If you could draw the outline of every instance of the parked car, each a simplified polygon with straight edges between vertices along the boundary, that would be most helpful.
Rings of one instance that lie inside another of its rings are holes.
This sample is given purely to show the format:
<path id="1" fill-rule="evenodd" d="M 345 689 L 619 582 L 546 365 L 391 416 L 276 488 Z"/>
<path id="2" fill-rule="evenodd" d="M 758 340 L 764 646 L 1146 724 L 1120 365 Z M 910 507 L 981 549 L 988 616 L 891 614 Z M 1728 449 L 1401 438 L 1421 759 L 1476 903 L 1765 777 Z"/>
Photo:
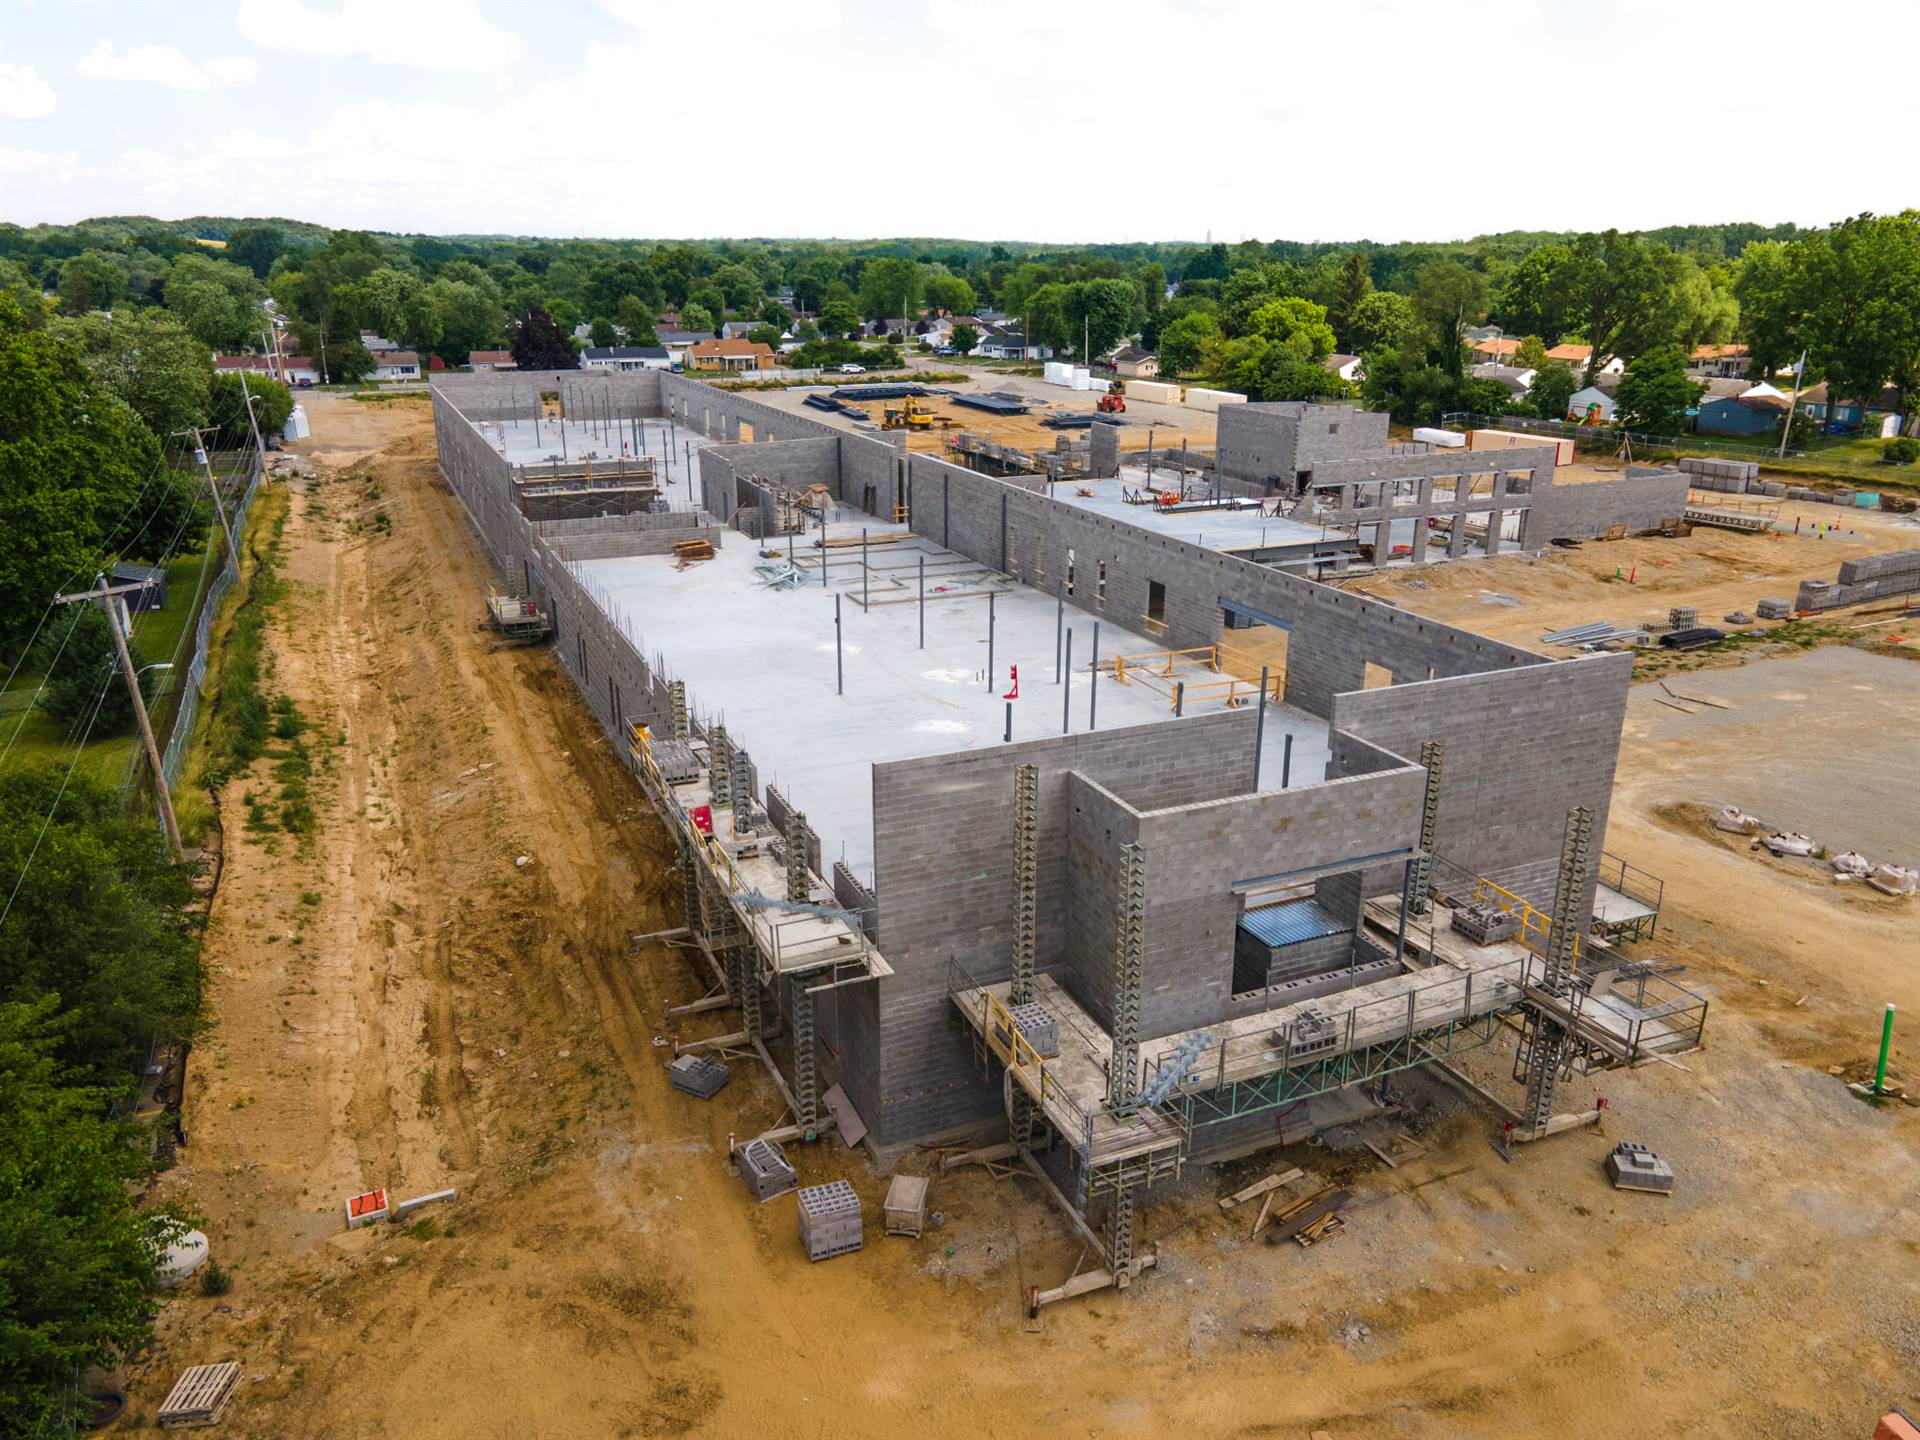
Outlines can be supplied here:
<path id="1" fill-rule="evenodd" d="M 865 366 L 855 363 L 844 363 L 839 368 L 839 374 L 863 374 L 866 370 Z"/>
<path id="2" fill-rule="evenodd" d="M 953 357 L 959 355 L 959 351 L 955 346 L 938 346 L 934 352 L 936 356 L 945 357 Z"/>
<path id="3" fill-rule="evenodd" d="M 316 382 L 311 378 L 302 377 L 294 381 L 294 387 L 303 389 L 308 388 L 315 388 Z"/>

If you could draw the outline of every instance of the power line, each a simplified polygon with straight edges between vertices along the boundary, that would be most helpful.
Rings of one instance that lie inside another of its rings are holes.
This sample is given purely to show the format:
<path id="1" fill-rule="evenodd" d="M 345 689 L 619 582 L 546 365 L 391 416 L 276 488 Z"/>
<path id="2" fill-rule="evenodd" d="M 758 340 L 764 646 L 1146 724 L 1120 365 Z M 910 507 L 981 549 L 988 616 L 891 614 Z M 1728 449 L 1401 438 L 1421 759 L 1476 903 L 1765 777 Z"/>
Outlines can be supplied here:
<path id="1" fill-rule="evenodd" d="M 87 744 L 94 724 L 103 705 L 106 692 L 114 677 L 110 670 L 103 679 L 101 687 L 92 706 L 86 728 L 75 747 L 60 786 L 10 893 L 5 907 L 0 909 L 0 927 L 4 925 L 33 862 Z"/>

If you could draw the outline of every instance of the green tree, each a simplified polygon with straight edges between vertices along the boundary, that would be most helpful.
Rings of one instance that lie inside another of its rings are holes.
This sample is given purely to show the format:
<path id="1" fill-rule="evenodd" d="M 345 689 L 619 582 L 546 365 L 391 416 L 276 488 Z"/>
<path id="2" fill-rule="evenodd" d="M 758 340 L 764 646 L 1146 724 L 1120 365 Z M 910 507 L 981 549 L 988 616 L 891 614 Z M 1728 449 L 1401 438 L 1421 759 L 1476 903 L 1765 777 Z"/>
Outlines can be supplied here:
<path id="1" fill-rule="evenodd" d="M 247 401 L 251 399 L 253 420 L 257 423 L 263 438 L 283 429 L 294 403 L 291 389 L 286 384 L 263 376 L 223 370 L 213 377 L 208 400 L 208 420 L 214 429 L 208 440 L 219 447 L 237 449 L 253 444 L 253 430 L 249 422 Z"/>
<path id="2" fill-rule="evenodd" d="M 942 271 L 928 274 L 925 284 L 925 300 L 928 307 L 952 315 L 969 314 L 975 309 L 976 299 L 973 287 L 963 278 Z"/>
<path id="3" fill-rule="evenodd" d="M 782 339 L 782 334 L 778 327 L 762 323 L 752 328 L 745 338 L 751 342 L 764 344 L 777 351 Z"/>
<path id="4" fill-rule="evenodd" d="M 536 307 L 530 311 L 518 326 L 510 349 L 517 368 L 524 371 L 539 371 L 573 369 L 579 368 L 579 358 L 569 337 L 545 311 Z"/>
<path id="5" fill-rule="evenodd" d="M 1568 245 L 1556 243 L 1535 248 L 1509 270 L 1503 281 L 1496 309 L 1505 330 L 1539 335 L 1548 346 L 1559 344 L 1580 321 L 1575 308 L 1573 253 Z"/>
<path id="6" fill-rule="evenodd" d="M 1298 296 L 1268 302 L 1253 313 L 1249 324 L 1250 333 L 1285 347 L 1302 359 L 1317 361 L 1332 353 L 1335 337 L 1324 307 Z"/>
<path id="7" fill-rule="evenodd" d="M 1811 365 L 1825 375 L 1834 396 L 1872 405 L 1885 384 L 1911 372 L 1920 353 L 1920 211 L 1910 210 L 1896 216 L 1858 215 L 1805 242 L 1801 305 Z"/>
<path id="8" fill-rule="evenodd" d="M 1609 356 L 1635 357 L 1645 351 L 1677 343 L 1681 318 L 1675 287 L 1684 262 L 1679 255 L 1611 229 L 1603 234 L 1579 236 L 1573 245 L 1570 275 L 1573 311 L 1587 341 L 1593 348 L 1582 380 L 1590 384 Z"/>
<path id="9" fill-rule="evenodd" d="M 1430 355 L 1440 369 L 1457 376 L 1464 368 L 1466 326 L 1483 312 L 1486 293 L 1485 276 L 1457 260 L 1444 258 L 1430 262 L 1421 269 L 1414 294 L 1414 307 L 1429 329 Z"/>
<path id="10" fill-rule="evenodd" d="M 1374 291 L 1357 304 L 1344 339 L 1354 353 L 1363 354 L 1384 348 L 1398 348 L 1411 342 L 1420 332 L 1420 320 L 1409 297 L 1392 291 Z"/>
<path id="11" fill-rule="evenodd" d="M 613 322 L 602 316 L 597 316 L 591 322 L 589 338 L 590 343 L 597 347 L 608 347 L 615 343 L 617 336 Z"/>
<path id="12" fill-rule="evenodd" d="M 869 262 L 862 273 L 859 300 L 861 314 L 868 319 L 906 318 L 919 309 L 923 282 L 922 268 L 916 261 L 893 257 L 882 257 Z"/>
<path id="13" fill-rule="evenodd" d="M 1747 247 L 1735 268 L 1731 288 L 1739 310 L 1738 332 L 1749 348 L 1749 378 L 1764 381 L 1798 358 L 1802 340 L 1805 260 L 1802 247 L 1778 241 L 1763 241 Z"/>
<path id="14" fill-rule="evenodd" d="M 71 736 L 86 733 L 97 739 L 131 731 L 134 725 L 133 706 L 125 686 L 109 622 L 102 611 L 90 604 L 80 606 L 71 619 L 47 626 L 35 648 L 34 664 L 45 676 L 37 702 L 40 708 L 62 722 Z M 135 636 L 128 637 L 128 649 L 145 698 L 152 699 L 157 681 L 157 671 L 140 672 L 147 662 Z"/>
<path id="15" fill-rule="evenodd" d="M 1163 329 L 1157 354 L 1164 374 L 1175 376 L 1197 373 L 1209 367 L 1212 354 L 1221 341 L 1220 328 L 1210 313 L 1189 313 L 1169 322 Z"/>
<path id="16" fill-rule="evenodd" d="M 249 269 L 202 255 L 181 255 L 171 265 L 164 286 L 166 305 L 201 343 L 218 350 L 240 350 L 257 341 L 263 324 L 258 307 L 265 291 Z"/>
<path id="17" fill-rule="evenodd" d="M 659 343 L 652 308 L 637 297 L 629 295 L 622 298 L 616 310 L 615 322 L 628 345 L 653 346 Z"/>
<path id="18" fill-rule="evenodd" d="M 1327 319 L 1340 341 L 1350 345 L 1356 343 L 1352 328 L 1357 308 L 1374 292 L 1369 264 L 1364 254 L 1356 251 L 1346 254 L 1331 286 L 1327 308 Z"/>
<path id="19" fill-rule="evenodd" d="M 689 295 L 687 304 L 682 307 L 683 318 L 688 311 L 704 312 L 710 319 L 710 324 L 699 327 L 687 326 L 687 328 L 716 329 L 726 316 L 726 304 L 724 295 L 719 288 L 711 284 L 703 284 L 696 287 Z"/>
<path id="20" fill-rule="evenodd" d="M 1066 342 L 1077 349 L 1085 345 L 1085 359 L 1104 354 L 1131 331 L 1139 301 L 1137 289 L 1130 281 L 1110 278 L 1078 282 L 1064 288 L 1061 322 Z"/>
<path id="21" fill-rule="evenodd" d="M 267 280 L 274 263 L 287 249 L 285 235 L 278 227 L 268 226 L 238 227 L 229 233 L 223 255 L 231 262 L 249 267 L 260 280 Z"/>
<path id="22" fill-rule="evenodd" d="M 1688 379 L 1686 372 L 1687 356 L 1677 345 L 1666 345 L 1644 352 L 1628 364 L 1615 394 L 1616 422 L 1628 430 L 1655 435 L 1674 435 L 1686 428 L 1686 411 L 1695 404 L 1705 387 Z"/>
<path id="23" fill-rule="evenodd" d="M 1532 414 L 1542 419 L 1564 420 L 1568 413 L 1570 400 L 1577 387 L 1576 379 L 1570 366 L 1558 361 L 1547 361 L 1536 367 L 1536 374 L 1526 398 L 1527 406 Z"/>
<path id="24" fill-rule="evenodd" d="M 1738 326 L 1739 308 L 1732 286 L 1732 273 L 1723 266 L 1701 267 L 1689 257 L 1682 256 L 1674 278 L 1671 297 L 1677 313 L 1678 341 L 1690 353 L 1700 345 L 1725 343 L 1732 339 Z"/>
<path id="25" fill-rule="evenodd" d="M 204 421 L 213 366 L 209 351 L 173 314 L 156 308 L 132 309 L 124 307 L 112 313 L 92 312 L 58 322 L 57 332 L 75 342 L 93 374 L 132 408 L 157 436 L 164 437 Z"/>
<path id="26" fill-rule="evenodd" d="M 792 315 L 788 309 L 776 301 L 768 300 L 760 308 L 759 317 L 763 322 L 774 327 L 778 331 L 783 331 L 791 323 Z"/>
<path id="27" fill-rule="evenodd" d="M 719 321 L 717 316 L 700 304 L 690 301 L 680 307 L 681 323 L 683 330 L 696 333 L 717 331 Z M 853 321 L 854 327 L 858 325 L 857 315 Z"/>
<path id="28" fill-rule="evenodd" d="M 0 291 L 11 295 L 17 305 L 22 322 L 30 328 L 36 328 L 45 323 L 46 316 L 41 286 L 22 266 L 10 259 L 0 258 Z"/>
<path id="29" fill-rule="evenodd" d="M 829 303 L 819 313 L 819 328 L 823 334 L 833 336 L 845 336 L 860 326 L 860 313 L 850 301 L 839 300 Z"/>
<path id="30" fill-rule="evenodd" d="M 751 266 L 735 263 L 720 267 L 710 278 L 710 283 L 722 293 L 724 308 L 737 313 L 751 313 L 757 311 L 765 295 L 761 276 Z"/>
<path id="31" fill-rule="evenodd" d="M 63 1031 L 55 1012 L 59 996 L 49 996 L 36 1004 L 0 1004 L 0 1296 L 0 1433 L 22 1437 L 69 1433 L 62 1415 L 65 1393 L 81 1369 L 112 1361 L 147 1332 L 148 1293 L 158 1264 L 158 1233 L 134 1210 L 131 1186 L 143 1169 L 125 1124 L 106 1119 L 109 1093 L 85 1084 L 54 1058 Z"/>
<path id="32" fill-rule="evenodd" d="M 79 315 L 95 310 L 107 309 L 124 294 L 128 276 L 126 266 L 115 256 L 105 251 L 89 250 L 66 260 L 60 267 L 58 290 L 62 312 L 69 315 Z"/>
<path id="33" fill-rule="evenodd" d="M 1536 335 L 1527 335 L 1522 337 L 1512 363 L 1519 369 L 1537 369 L 1548 363 L 1544 340 Z"/>
<path id="34" fill-rule="evenodd" d="M 14 654 L 57 590 L 90 577 L 102 552 L 129 550 L 132 539 L 155 527 L 163 546 L 173 531 L 167 520 L 179 513 L 173 487 L 152 481 L 162 468 L 160 447 L 135 412 L 88 369 L 75 343 L 45 330 L 28 330 L 12 297 L 0 291 L 0 531 L 8 540 L 0 550 L 0 653 Z"/>
<path id="35" fill-rule="evenodd" d="M 969 355 L 980 344 L 980 332 L 973 326 L 962 323 L 954 326 L 951 332 L 949 344 L 961 355 Z"/>

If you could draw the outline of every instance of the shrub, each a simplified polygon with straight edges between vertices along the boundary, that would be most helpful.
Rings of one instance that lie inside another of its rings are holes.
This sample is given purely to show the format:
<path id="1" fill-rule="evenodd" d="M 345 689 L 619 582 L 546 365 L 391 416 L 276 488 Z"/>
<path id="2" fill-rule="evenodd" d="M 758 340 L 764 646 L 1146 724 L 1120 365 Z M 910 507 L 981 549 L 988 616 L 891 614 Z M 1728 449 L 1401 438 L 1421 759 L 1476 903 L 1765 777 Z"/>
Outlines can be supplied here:
<path id="1" fill-rule="evenodd" d="M 1883 450 L 1883 462 L 1889 464 L 1911 464 L 1920 459 L 1920 440 L 1910 437 L 1900 436 L 1887 440 Z"/>

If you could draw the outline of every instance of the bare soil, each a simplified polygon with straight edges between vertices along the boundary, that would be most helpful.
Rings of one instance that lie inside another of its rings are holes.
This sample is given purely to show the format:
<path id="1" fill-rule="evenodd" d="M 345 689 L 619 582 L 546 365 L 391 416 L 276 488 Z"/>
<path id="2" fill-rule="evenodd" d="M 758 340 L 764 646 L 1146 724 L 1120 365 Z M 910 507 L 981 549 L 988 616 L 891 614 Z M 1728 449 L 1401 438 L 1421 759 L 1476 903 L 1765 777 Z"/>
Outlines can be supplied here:
<path id="1" fill-rule="evenodd" d="M 637 790 L 545 652 L 492 650 L 475 627 L 489 571 L 434 467 L 427 407 L 311 397 L 321 484 L 296 490 L 283 570 L 294 585 L 274 633 L 275 683 L 335 740 L 311 836 L 246 834 L 233 824 L 208 954 L 215 1024 L 189 1075 L 186 1149 L 168 1184 L 200 1205 L 234 1288 L 217 1299 L 188 1286 L 163 1302 L 157 1341 L 133 1369 L 131 1434 L 184 1366 L 234 1357 L 244 1376 L 223 1432 L 268 1437 L 888 1435 L 1568 1436 L 1628 1425 L 1644 1436 L 1864 1437 L 1881 1411 L 1920 1392 L 1920 1112 L 1856 1102 L 1828 1070 L 1857 1071 L 1885 999 L 1916 1006 L 1914 913 L 1778 880 L 1749 858 L 1660 821 L 1690 742 L 1629 735 L 1610 845 L 1667 877 L 1669 908 L 1651 946 L 1714 997 L 1708 1049 L 1682 1061 L 1570 1082 L 1565 1106 L 1609 1099 L 1607 1133 L 1570 1132 L 1503 1162 L 1485 1116 L 1403 1086 L 1426 1156 L 1389 1171 L 1347 1135 L 1187 1177 L 1144 1221 L 1162 1267 L 1133 1288 L 1049 1310 L 1039 1334 L 1022 1329 L 1021 1286 L 1064 1279 L 1080 1249 L 1030 1183 L 961 1170 L 935 1183 L 946 1224 L 918 1242 L 882 1238 L 876 1216 L 885 1178 L 831 1141 L 796 1152 L 804 1180 L 849 1177 L 869 1207 L 867 1249 L 815 1267 L 800 1258 L 790 1199 L 753 1206 L 724 1165 L 726 1140 L 777 1118 L 770 1086 L 747 1071 L 709 1105 L 668 1090 L 663 1008 L 704 988 L 682 952 L 626 938 L 679 924 L 669 849 Z M 1309 1250 L 1246 1242 L 1251 1216 L 1220 1214 L 1212 1199 L 1284 1163 L 1354 1188 L 1346 1232 Z M 1617 1138 L 1648 1141 L 1680 1171 L 1670 1200 L 1612 1192 L 1599 1163 Z M 400 1197 L 452 1185 L 461 1195 L 407 1227 L 343 1228 L 342 1200 L 378 1184 Z M 1486 1051 L 1475 1071 L 1505 1084 L 1506 1053 Z M 224 811 L 237 816 L 254 775 L 229 785 Z M 723 1012 L 684 1033 L 729 1028 Z"/>

